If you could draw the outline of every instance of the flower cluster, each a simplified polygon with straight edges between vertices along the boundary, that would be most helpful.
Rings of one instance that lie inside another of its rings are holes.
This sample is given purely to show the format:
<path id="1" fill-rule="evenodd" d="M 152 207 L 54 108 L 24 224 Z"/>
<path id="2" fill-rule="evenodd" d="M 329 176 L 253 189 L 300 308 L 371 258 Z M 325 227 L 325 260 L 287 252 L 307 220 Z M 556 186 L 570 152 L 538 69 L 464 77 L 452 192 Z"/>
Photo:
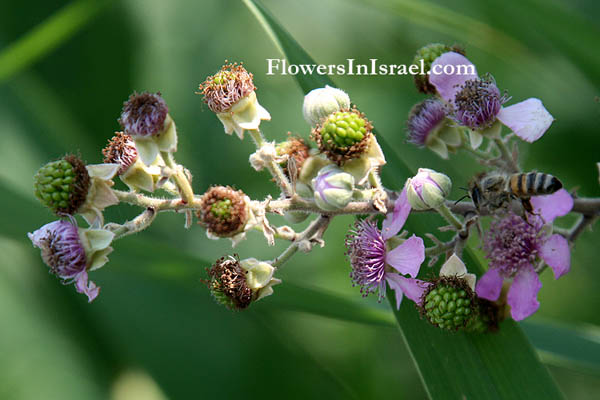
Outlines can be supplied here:
<path id="1" fill-rule="evenodd" d="M 452 181 L 446 174 L 421 167 L 414 176 L 395 176 L 404 189 L 397 192 L 386 189 L 379 175 L 386 162 L 373 124 L 343 90 L 328 86 L 314 89 L 305 95 L 302 112 L 307 125 L 304 134 L 290 134 L 280 143 L 266 139 L 259 126 L 272 116 L 259 104 L 253 75 L 240 64 L 226 64 L 199 85 L 199 94 L 221 122 L 226 134 L 236 133 L 241 140 L 247 131 L 257 148 L 248 158 L 252 169 L 268 171 L 280 194 L 255 201 L 241 190 L 214 184 L 198 195 L 192 187 L 192 173 L 175 161 L 178 139 L 174 120 L 161 93 L 134 92 L 124 104 L 118 122 L 121 126 L 102 151 L 103 163 L 89 165 L 72 153 L 42 166 L 34 176 L 34 191 L 40 202 L 60 218 L 28 235 L 52 273 L 93 301 L 101 289 L 87 275 L 107 262 L 114 240 L 146 229 L 163 210 L 184 214 L 186 229 L 196 220 L 210 239 L 230 238 L 234 247 L 252 231 L 261 232 L 270 246 L 278 239 L 290 242 L 284 252 L 269 261 L 226 254 L 206 269 L 205 283 L 215 301 L 233 310 L 242 310 L 272 293 L 280 269 L 297 251 L 306 252 L 325 245 L 324 234 L 335 215 L 358 215 L 345 240 L 351 283 L 359 287 L 364 298 L 374 292 L 379 301 L 393 291 L 397 309 L 405 297 L 414 303 L 424 320 L 443 330 L 481 333 L 495 331 L 506 315 L 520 321 L 538 310 L 539 274 L 549 265 L 557 279 L 570 271 L 570 246 L 583 229 L 580 221 L 570 229 L 555 229 L 555 219 L 574 211 L 574 200 L 557 177 L 541 172 L 521 172 L 516 151 L 507 150 L 515 136 L 529 143 L 542 137 L 554 120 L 537 98 L 506 106 L 510 99 L 489 75 L 480 76 L 461 48 L 434 43 L 419 50 L 413 61 L 439 71 L 453 70 L 437 66 L 470 67 L 470 74 L 419 75 L 414 79 L 418 90 L 430 96 L 411 108 L 407 122 L 408 143 L 431 150 L 445 159 L 462 149 L 490 168 L 471 179 L 466 201 L 451 201 Z M 488 261 L 487 272 L 464 264 L 461 254 L 476 227 Z M 140 215 L 121 224 L 104 221 L 103 209 L 124 202 L 143 208 Z M 411 212 L 435 212 L 446 225 L 417 229 L 407 221 Z M 292 226 L 314 216 L 302 231 L 286 225 L 276 226 L 268 219 L 271 214 L 283 215 Z M 436 236 L 438 230 L 453 233 L 445 242 Z M 595 216 L 599 210 L 579 208 L 580 212 Z M 115 189 L 116 177 L 127 190 Z M 89 226 L 80 228 L 79 215 Z M 482 142 L 488 141 L 487 150 L 482 150 Z M 502 133 L 504 125 L 511 133 Z M 490 224 L 480 223 L 490 217 Z"/>

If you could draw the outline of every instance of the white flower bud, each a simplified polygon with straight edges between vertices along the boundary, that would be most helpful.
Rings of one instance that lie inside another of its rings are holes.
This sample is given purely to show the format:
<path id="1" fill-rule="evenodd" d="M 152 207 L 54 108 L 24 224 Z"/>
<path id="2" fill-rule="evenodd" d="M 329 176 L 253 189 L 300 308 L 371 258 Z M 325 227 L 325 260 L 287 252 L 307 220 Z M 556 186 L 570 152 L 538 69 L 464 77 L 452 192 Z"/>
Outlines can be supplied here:
<path id="1" fill-rule="evenodd" d="M 303 114 L 304 118 L 308 124 L 314 127 L 319 123 L 321 119 L 337 111 L 350 108 L 350 98 L 344 91 L 331 87 L 327 85 L 323 88 L 314 89 L 305 96 L 303 106 Z"/>
<path id="2" fill-rule="evenodd" d="M 345 207 L 351 201 L 354 190 L 354 177 L 350 174 L 345 172 L 335 165 L 330 165 L 321 169 L 316 177 L 311 181 L 314 189 L 314 198 L 318 207 L 326 211 L 333 211 Z"/>
<path id="3" fill-rule="evenodd" d="M 418 210 L 426 210 L 440 207 L 451 190 L 451 180 L 445 175 L 437 172 L 430 169 L 420 168 L 417 174 L 413 178 L 409 178 L 406 185 L 407 191 L 407 198 L 413 209 Z"/>

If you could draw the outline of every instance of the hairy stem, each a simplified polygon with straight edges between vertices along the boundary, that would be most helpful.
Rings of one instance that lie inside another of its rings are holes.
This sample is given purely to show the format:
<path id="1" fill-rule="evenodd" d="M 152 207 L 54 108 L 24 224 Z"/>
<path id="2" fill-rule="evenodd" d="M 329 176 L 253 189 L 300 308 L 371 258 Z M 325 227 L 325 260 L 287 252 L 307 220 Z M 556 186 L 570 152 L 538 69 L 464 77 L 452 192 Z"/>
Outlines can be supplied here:
<path id="1" fill-rule="evenodd" d="M 112 223 L 106 224 L 104 228 L 116 234 L 113 240 L 119 239 L 125 236 L 133 234 L 141 231 L 145 229 L 150 226 L 156 217 L 157 213 L 153 208 L 147 208 L 146 210 L 132 220 L 128 221 L 121 225 L 121 224 Z"/>
<path id="2" fill-rule="evenodd" d="M 299 246 L 305 241 L 315 241 L 321 238 L 331 219 L 331 217 L 326 215 L 322 215 L 314 220 L 304 231 L 299 234 L 297 239 L 277 257 L 269 263 L 274 267 L 279 268 L 286 262 L 299 250 Z"/>
<path id="3" fill-rule="evenodd" d="M 292 188 L 290 183 L 288 179 L 285 175 L 282 168 L 277 162 L 272 160 L 266 163 L 266 167 L 271 174 L 277 184 L 281 190 L 285 197 L 291 197 L 292 193 Z M 260 130 L 256 129 L 257 130 L 249 130 L 250 135 L 254 141 L 258 150 L 265 144 L 265 139 Z"/>
<path id="4" fill-rule="evenodd" d="M 443 204 L 435 210 L 449 223 L 458 231 L 462 230 L 464 227 L 463 228 L 463 223 L 458 219 L 446 205 L 447 204 Z"/>
<path id="5" fill-rule="evenodd" d="M 520 171 L 520 169 L 513 158 L 511 153 L 504 142 L 502 138 L 494 138 L 494 141 L 501 154 L 501 159 L 505 162 L 509 172 L 516 173 Z"/>

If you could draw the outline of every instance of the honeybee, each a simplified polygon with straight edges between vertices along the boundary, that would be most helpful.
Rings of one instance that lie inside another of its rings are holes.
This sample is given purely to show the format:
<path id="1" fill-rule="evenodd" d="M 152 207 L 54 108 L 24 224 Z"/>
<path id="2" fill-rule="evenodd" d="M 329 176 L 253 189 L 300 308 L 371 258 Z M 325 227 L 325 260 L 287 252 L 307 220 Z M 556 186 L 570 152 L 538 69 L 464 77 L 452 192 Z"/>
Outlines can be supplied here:
<path id="1" fill-rule="evenodd" d="M 505 208 L 509 206 L 512 199 L 520 199 L 526 212 L 533 213 L 533 208 L 530 201 L 531 196 L 552 194 L 562 188 L 563 186 L 559 179 L 549 174 L 534 172 L 509 174 L 503 173 L 484 173 L 477 176 L 469 183 L 469 194 L 478 212 L 485 207 L 492 211 L 501 208 Z"/>

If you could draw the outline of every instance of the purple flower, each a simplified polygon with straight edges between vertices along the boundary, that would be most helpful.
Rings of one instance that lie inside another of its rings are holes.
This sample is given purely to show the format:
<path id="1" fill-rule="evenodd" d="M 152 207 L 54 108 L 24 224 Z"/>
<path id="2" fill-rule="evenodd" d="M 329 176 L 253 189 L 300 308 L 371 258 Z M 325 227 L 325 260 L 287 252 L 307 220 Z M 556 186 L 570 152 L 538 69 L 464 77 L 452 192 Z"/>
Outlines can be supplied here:
<path id="1" fill-rule="evenodd" d="M 50 272 L 62 279 L 64 284 L 75 283 L 77 292 L 84 294 L 88 297 L 89 302 L 93 301 L 99 294 L 100 288 L 88 279 L 88 271 L 101 267 L 107 260 L 106 256 L 113 250 L 109 245 L 115 235 L 111 232 L 101 229 L 79 229 L 74 222 L 59 220 L 45 225 L 28 236 L 34 246 L 40 248 L 43 261 L 50 267 Z"/>
<path id="2" fill-rule="evenodd" d="M 143 93 L 139 94 L 134 92 L 124 104 L 123 108 L 119 121 L 126 134 L 143 137 L 156 135 L 163 131 L 168 111 L 167 105 L 159 93 Z"/>
<path id="3" fill-rule="evenodd" d="M 427 99 L 412 108 L 407 123 L 408 142 L 415 144 L 421 147 L 425 146 L 432 133 L 440 127 L 440 125 L 446 117 L 446 109 L 443 103 L 436 99 Z"/>
<path id="4" fill-rule="evenodd" d="M 501 219 L 493 221 L 484 239 L 484 249 L 487 253 L 490 269 L 477 281 L 476 292 L 478 296 L 491 301 L 497 300 L 500 295 L 504 279 L 514 279 L 508 293 L 507 301 L 511 308 L 511 316 L 518 321 L 526 318 L 536 312 L 539 307 L 537 294 L 542 285 L 534 266 L 539 258 L 552 268 L 556 280 L 570 270 L 570 256 L 568 241 L 559 234 L 550 234 L 543 223 L 551 224 L 556 216 L 565 215 L 572 207 L 572 200 L 566 191 L 561 190 L 551 195 L 537 197 L 533 202 L 536 214 L 527 221 L 511 212 Z"/>
<path id="5" fill-rule="evenodd" d="M 386 282 L 396 293 L 397 308 L 399 308 L 404 294 L 415 303 L 419 302 L 428 284 L 415 278 L 425 257 L 423 240 L 414 235 L 392 250 L 387 250 L 386 241 L 397 234 L 404 224 L 410 211 L 410 205 L 406 198 L 406 193 L 404 189 L 395 204 L 394 211 L 388 215 L 383 223 L 383 229 L 379 229 L 375 222 L 367 220 L 358 221 L 348 235 L 346 240 L 347 252 L 352 268 L 350 276 L 354 283 L 361 286 L 361 293 L 365 296 L 372 292 L 377 292 L 380 300 L 385 296 Z M 403 277 L 408 274 L 411 278 Z"/>
<path id="6" fill-rule="evenodd" d="M 432 69 L 441 71 L 443 67 L 454 66 L 454 74 L 431 74 L 429 80 L 435 86 L 438 93 L 444 100 L 452 104 L 456 110 L 455 117 L 462 124 L 471 128 L 483 128 L 488 127 L 497 119 L 509 128 L 522 139 L 528 142 L 534 142 L 542 136 L 553 122 L 553 117 L 544 107 L 540 99 L 532 98 L 507 107 L 501 107 L 506 98 L 502 96 L 493 82 L 479 79 L 474 65 L 466 58 L 460 54 L 453 52 L 448 52 L 437 58 L 432 65 Z M 458 75 L 458 71 L 464 71 L 472 68 L 473 74 Z"/>

